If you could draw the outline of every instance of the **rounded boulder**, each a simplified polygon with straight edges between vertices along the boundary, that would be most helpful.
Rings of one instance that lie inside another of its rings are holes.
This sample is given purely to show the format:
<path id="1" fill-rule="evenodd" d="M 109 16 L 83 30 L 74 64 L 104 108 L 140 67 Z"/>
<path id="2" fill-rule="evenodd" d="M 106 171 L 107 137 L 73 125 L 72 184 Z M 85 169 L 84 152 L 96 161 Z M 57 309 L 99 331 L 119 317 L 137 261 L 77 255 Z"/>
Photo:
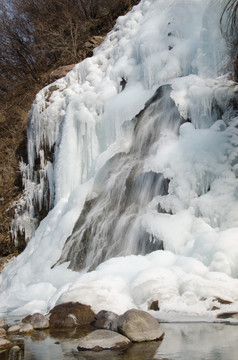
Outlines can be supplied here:
<path id="1" fill-rule="evenodd" d="M 126 312 L 118 318 L 118 331 L 127 337 L 134 342 L 138 342 L 158 340 L 162 340 L 164 333 L 160 326 L 158 322 L 153 316 L 146 312 L 139 310 L 133 309 Z"/>
<path id="2" fill-rule="evenodd" d="M 40 313 L 36 313 L 32 315 L 30 315 L 26 317 L 21 321 L 24 323 L 28 323 L 32 325 L 34 329 L 38 330 L 42 329 L 46 329 L 49 328 L 49 321 L 46 316 L 45 316 Z"/>
<path id="3" fill-rule="evenodd" d="M 95 320 L 95 315 L 90 306 L 78 303 L 78 302 L 72 303 L 74 302 L 67 302 L 69 303 L 64 303 L 56 306 L 51 310 L 49 314 L 49 318 L 50 328 L 71 328 L 89 324 Z"/>
<path id="4" fill-rule="evenodd" d="M 79 340 L 78 349 L 80 351 L 90 351 L 113 350 L 126 349 L 129 345 L 131 343 L 129 339 L 126 337 L 113 331 L 107 330 L 95 330 L 86 336 L 82 338 Z"/>

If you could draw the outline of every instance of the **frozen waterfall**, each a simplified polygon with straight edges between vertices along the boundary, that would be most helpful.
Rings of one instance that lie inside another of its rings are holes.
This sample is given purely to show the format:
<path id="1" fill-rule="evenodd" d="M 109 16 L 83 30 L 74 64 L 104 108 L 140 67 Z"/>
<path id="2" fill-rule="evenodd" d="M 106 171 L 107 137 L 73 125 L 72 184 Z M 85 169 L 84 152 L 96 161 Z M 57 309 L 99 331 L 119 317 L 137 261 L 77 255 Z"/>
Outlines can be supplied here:
<path id="1" fill-rule="evenodd" d="M 13 232 L 25 234 L 28 243 L 24 252 L 7 265 L 0 277 L 0 312 L 21 315 L 37 311 L 46 312 L 58 302 L 78 301 L 92 306 L 94 311 L 109 310 L 120 313 L 134 307 L 146 310 L 153 300 L 159 300 L 160 310 L 157 315 L 164 320 L 177 320 L 186 317 L 213 321 L 220 311 L 238 311 L 238 110 L 238 85 L 231 80 L 227 45 L 220 31 L 220 17 L 227 1 L 219 0 L 143 0 L 125 16 L 119 18 L 115 26 L 92 57 L 75 66 L 68 75 L 43 89 L 37 95 L 30 113 L 28 132 L 28 164 L 21 163 L 25 191 L 17 206 L 17 210 L 13 224 Z M 43 219 L 44 212 L 49 210 L 48 215 Z"/>

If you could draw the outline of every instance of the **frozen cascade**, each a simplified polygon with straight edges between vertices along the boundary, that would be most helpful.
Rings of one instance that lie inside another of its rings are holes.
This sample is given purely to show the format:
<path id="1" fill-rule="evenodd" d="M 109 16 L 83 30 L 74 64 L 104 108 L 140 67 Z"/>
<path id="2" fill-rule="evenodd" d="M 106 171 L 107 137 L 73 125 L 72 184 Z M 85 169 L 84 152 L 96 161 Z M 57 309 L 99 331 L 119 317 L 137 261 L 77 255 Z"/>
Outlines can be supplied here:
<path id="1" fill-rule="evenodd" d="M 121 313 L 134 306 L 146 310 L 151 301 L 158 300 L 160 305 L 159 318 L 175 320 L 186 315 L 213 321 L 218 311 L 237 311 L 238 305 L 238 152 L 238 116 L 237 107 L 238 87 L 229 77 L 229 58 L 226 44 L 220 30 L 220 17 L 226 1 L 220 0 L 142 0 L 130 13 L 120 18 L 101 46 L 94 51 L 94 56 L 77 65 L 68 75 L 43 89 L 37 96 L 30 113 L 28 133 L 28 164 L 21 163 L 25 192 L 18 204 L 12 231 L 24 233 L 29 242 L 24 252 L 8 265 L 0 276 L 0 312 L 20 315 L 39 311 L 46 312 L 57 303 L 68 301 L 78 301 L 91 305 L 95 311 L 106 309 Z M 40 221 L 47 209 L 51 209 L 46 217 Z M 221 304 L 219 298 L 232 303 Z"/>
<path id="2" fill-rule="evenodd" d="M 108 161 L 96 176 L 93 188 L 94 193 L 99 192 L 98 197 L 85 203 L 85 208 L 78 220 L 71 236 L 67 241 L 62 253 L 60 263 L 70 261 L 69 267 L 76 271 L 83 268 L 90 269 L 94 268 L 106 259 L 116 256 L 123 256 L 133 254 L 144 254 L 163 247 L 162 241 L 145 232 L 140 224 L 140 218 L 151 200 L 156 196 L 168 195 L 168 180 L 161 174 L 153 172 L 144 172 L 144 164 L 148 156 L 156 152 L 156 144 L 161 136 L 177 136 L 179 127 L 182 121 L 181 117 L 174 102 L 170 97 L 171 87 L 164 85 L 158 89 L 154 96 L 147 102 L 144 109 L 133 120 L 133 136 L 131 140 L 131 150 L 127 153 L 119 153 Z"/>

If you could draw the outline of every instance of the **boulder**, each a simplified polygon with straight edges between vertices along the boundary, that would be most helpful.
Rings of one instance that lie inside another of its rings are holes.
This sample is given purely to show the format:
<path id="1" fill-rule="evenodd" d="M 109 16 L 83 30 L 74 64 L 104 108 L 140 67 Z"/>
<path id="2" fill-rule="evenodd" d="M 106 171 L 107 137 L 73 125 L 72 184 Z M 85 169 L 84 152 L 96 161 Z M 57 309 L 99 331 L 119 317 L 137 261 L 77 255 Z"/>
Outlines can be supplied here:
<path id="1" fill-rule="evenodd" d="M 103 310 L 96 314 L 95 319 L 94 326 L 99 329 L 104 329 L 108 330 L 117 331 L 117 320 L 119 316 L 113 312 Z"/>
<path id="2" fill-rule="evenodd" d="M 2 328 L 0 328 L 0 338 L 7 336 L 6 335 L 6 330 Z"/>
<path id="3" fill-rule="evenodd" d="M 126 312 L 118 318 L 118 331 L 127 337 L 134 342 L 139 342 L 157 340 L 162 340 L 164 333 L 160 326 L 158 322 L 153 316 L 146 312 L 139 310 L 133 309 Z"/>
<path id="4" fill-rule="evenodd" d="M 95 315 L 90 306 L 81 304 L 77 302 L 76 303 L 68 302 L 69 303 L 64 303 L 56 306 L 51 310 L 49 314 L 49 318 L 50 328 L 69 328 L 76 327 L 92 323 L 95 319 Z"/>
<path id="5" fill-rule="evenodd" d="M 16 345 L 11 348 L 12 352 L 16 352 L 16 353 L 21 351 L 21 348 L 17 345 Z"/>
<path id="6" fill-rule="evenodd" d="M 11 342 L 9 340 L 2 338 L 0 338 L 0 350 L 3 350 L 9 348 L 11 346 Z"/>
<path id="7" fill-rule="evenodd" d="M 30 333 L 34 331 L 34 329 L 32 325 L 28 323 L 25 323 L 21 325 L 19 332 L 19 334 L 23 335 L 26 334 Z"/>
<path id="8" fill-rule="evenodd" d="M 4 319 L 0 317 L 0 328 L 3 328 L 6 324 L 5 325 L 5 320 Z"/>
<path id="9" fill-rule="evenodd" d="M 7 333 L 7 334 L 11 335 L 9 334 L 15 334 L 19 333 L 19 331 L 21 327 L 18 323 L 17 325 L 13 325 L 8 328 Z"/>
<path id="10" fill-rule="evenodd" d="M 91 350 L 95 351 L 108 350 L 112 350 L 125 349 L 129 346 L 130 342 L 130 340 L 124 336 L 115 332 L 107 330 L 95 330 L 86 336 L 80 339 L 79 341 L 78 350 L 80 351 Z"/>
<path id="11" fill-rule="evenodd" d="M 26 317 L 21 321 L 24 323 L 28 323 L 32 325 L 34 329 L 38 330 L 45 329 L 49 328 L 49 322 L 48 318 L 40 313 L 36 313 L 32 315 L 30 315 Z"/>

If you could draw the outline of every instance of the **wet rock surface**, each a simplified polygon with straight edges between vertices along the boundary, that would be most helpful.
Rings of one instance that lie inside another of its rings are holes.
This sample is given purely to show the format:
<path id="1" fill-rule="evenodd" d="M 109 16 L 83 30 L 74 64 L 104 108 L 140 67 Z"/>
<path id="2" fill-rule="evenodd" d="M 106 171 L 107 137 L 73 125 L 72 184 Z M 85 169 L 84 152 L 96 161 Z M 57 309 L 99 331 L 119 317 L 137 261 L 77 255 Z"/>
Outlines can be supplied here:
<path id="1" fill-rule="evenodd" d="M 95 330 L 79 341 L 78 348 L 79 351 L 84 351 L 88 350 L 99 351 L 107 349 L 115 350 L 116 349 L 124 349 L 128 347 L 130 343 L 130 340 L 126 337 L 113 331 L 107 330 Z"/>
<path id="2" fill-rule="evenodd" d="M 64 303 L 56 306 L 50 311 L 49 316 L 49 320 L 50 328 L 71 328 L 88 324 L 92 323 L 95 319 L 95 314 L 92 310 L 90 306 L 81 304 L 77 302 L 76 303 L 68 302 L 69 303 Z"/>
<path id="3" fill-rule="evenodd" d="M 19 332 L 21 328 L 21 327 L 18 323 L 17 325 L 13 325 L 8 328 L 7 333 L 8 335 L 15 334 L 19 333 Z"/>
<path id="4" fill-rule="evenodd" d="M 24 335 L 24 334 L 28 334 L 34 331 L 34 329 L 32 325 L 27 323 L 23 324 L 22 324 L 21 328 L 19 330 L 19 334 Z"/>
<path id="5" fill-rule="evenodd" d="M 6 330 L 4 328 L 0 328 L 0 338 L 5 337 L 6 337 Z"/>
<path id="6" fill-rule="evenodd" d="M 34 313 L 36 314 L 30 315 L 26 317 L 21 321 L 24 323 L 28 323 L 32 325 L 34 329 L 45 329 L 49 328 L 49 322 L 48 318 L 40 313 Z"/>
<path id="7" fill-rule="evenodd" d="M 11 346 L 11 342 L 8 340 L 4 338 L 0 338 L 0 350 L 6 349 L 10 347 Z"/>
<path id="8" fill-rule="evenodd" d="M 133 309 L 129 310 L 119 317 L 118 322 L 118 331 L 129 338 L 132 342 L 138 342 L 158 340 L 162 340 L 164 333 L 156 319 L 148 313 L 140 310 Z"/>
<path id="9" fill-rule="evenodd" d="M 0 317 L 0 328 L 3 328 L 6 324 L 5 325 L 5 320 L 4 319 Z"/>
<path id="10" fill-rule="evenodd" d="M 93 324 L 96 328 L 109 330 L 116 331 L 117 331 L 117 321 L 119 316 L 113 312 L 109 311 L 101 310 L 95 317 L 95 321 Z"/>

